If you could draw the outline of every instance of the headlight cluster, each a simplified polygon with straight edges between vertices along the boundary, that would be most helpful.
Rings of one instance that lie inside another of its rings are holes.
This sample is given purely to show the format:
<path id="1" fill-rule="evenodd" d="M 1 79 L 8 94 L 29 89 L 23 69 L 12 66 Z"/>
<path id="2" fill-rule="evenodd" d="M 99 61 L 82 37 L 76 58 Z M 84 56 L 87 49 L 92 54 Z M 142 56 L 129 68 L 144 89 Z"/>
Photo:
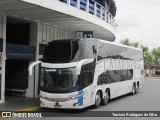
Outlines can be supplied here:
<path id="1" fill-rule="evenodd" d="M 78 97 L 80 96 L 77 95 L 69 97 L 69 99 L 76 100 L 74 99 L 78 99 Z"/>

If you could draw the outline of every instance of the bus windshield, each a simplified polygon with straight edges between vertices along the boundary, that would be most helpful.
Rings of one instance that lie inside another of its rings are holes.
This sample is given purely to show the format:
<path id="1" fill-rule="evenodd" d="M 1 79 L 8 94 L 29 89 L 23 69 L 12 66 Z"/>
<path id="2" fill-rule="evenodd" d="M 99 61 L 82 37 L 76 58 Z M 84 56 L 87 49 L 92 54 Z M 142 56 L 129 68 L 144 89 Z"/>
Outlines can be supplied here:
<path id="1" fill-rule="evenodd" d="M 76 62 L 80 61 L 84 59 L 88 59 L 95 58 L 97 54 L 97 49 L 98 41 L 96 40 L 55 40 L 53 41 L 48 43 L 48 44 L 45 49 L 42 60 L 42 62 L 49 63 L 67 63 Z"/>
<path id="2" fill-rule="evenodd" d="M 67 93 L 75 91 L 80 88 L 80 83 L 78 79 L 78 76 L 76 74 L 76 68 L 41 68 L 40 89 L 45 92 L 54 93 Z"/>

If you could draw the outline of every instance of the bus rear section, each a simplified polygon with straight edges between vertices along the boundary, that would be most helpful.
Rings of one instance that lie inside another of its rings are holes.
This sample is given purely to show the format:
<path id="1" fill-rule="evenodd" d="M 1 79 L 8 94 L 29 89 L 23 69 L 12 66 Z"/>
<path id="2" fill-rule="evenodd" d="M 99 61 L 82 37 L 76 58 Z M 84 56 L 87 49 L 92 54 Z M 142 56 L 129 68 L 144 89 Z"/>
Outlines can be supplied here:
<path id="1" fill-rule="evenodd" d="M 104 97 L 104 95 L 106 90 L 108 90 L 107 93 L 108 96 L 109 94 L 109 98 L 112 99 L 125 94 L 131 93 L 133 94 L 138 93 L 138 90 L 143 87 L 144 83 L 144 69 L 143 58 L 143 54 L 142 50 L 135 48 L 117 44 L 101 40 L 99 43 L 97 58 L 96 66 L 95 71 L 95 79 L 94 84 L 97 84 L 97 88 L 101 90 Z M 103 98 L 102 96 L 101 101 Z"/>

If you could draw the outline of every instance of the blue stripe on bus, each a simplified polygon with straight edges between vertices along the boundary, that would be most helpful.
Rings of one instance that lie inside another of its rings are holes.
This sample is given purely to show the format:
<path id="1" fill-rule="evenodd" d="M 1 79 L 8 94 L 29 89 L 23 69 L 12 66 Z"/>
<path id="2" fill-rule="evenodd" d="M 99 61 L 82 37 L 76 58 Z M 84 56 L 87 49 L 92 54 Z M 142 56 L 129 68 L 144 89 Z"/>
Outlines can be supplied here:
<path id="1" fill-rule="evenodd" d="M 83 90 L 79 90 L 81 91 L 78 91 L 78 96 L 80 95 L 80 97 L 78 97 L 78 101 L 78 106 L 83 106 L 83 97 L 82 93 L 83 95 Z"/>

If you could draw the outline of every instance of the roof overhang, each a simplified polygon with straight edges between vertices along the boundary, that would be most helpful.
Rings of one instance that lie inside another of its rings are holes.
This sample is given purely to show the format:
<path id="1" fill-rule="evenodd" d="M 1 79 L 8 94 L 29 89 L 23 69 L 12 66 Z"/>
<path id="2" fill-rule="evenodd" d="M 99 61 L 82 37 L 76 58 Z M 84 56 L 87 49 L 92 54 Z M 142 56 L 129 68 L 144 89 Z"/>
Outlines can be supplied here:
<path id="1" fill-rule="evenodd" d="M 73 31 L 93 31 L 94 37 L 97 38 L 104 39 L 110 41 L 114 41 L 115 39 L 115 28 L 103 20 L 102 20 L 94 15 L 91 14 L 74 7 L 68 5 L 64 3 L 57 0 L 0 0 L 0 12 L 4 13 L 8 16 L 23 19 L 28 21 L 39 22 L 45 23 L 48 24 L 59 27 L 66 30 Z"/>

